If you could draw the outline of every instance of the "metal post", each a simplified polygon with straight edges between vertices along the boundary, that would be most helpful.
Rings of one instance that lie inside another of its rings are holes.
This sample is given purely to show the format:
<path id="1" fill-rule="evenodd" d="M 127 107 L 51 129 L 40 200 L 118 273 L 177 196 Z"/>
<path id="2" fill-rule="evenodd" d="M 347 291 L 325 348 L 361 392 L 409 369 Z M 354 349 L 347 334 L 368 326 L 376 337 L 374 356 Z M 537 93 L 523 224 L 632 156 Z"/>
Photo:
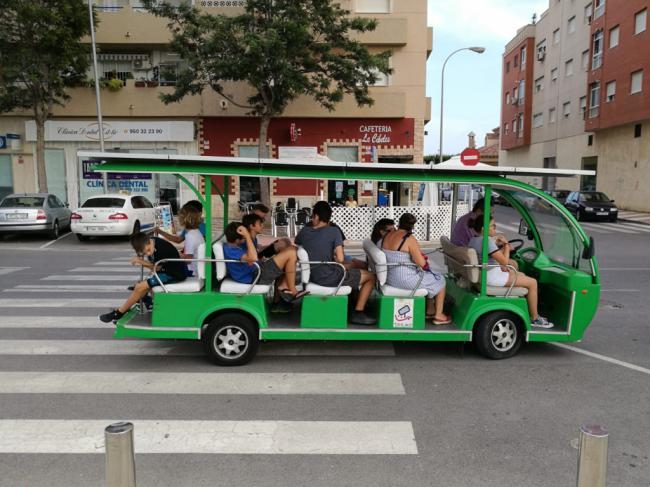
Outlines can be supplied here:
<path id="1" fill-rule="evenodd" d="M 140 314 L 145 314 L 146 310 L 145 311 L 144 301 L 143 303 L 144 298 L 141 298 L 139 302 Z M 140 281 L 141 283 L 144 279 L 144 266 L 141 265 L 141 274 Z M 139 255 L 140 258 L 143 259 L 145 255 Z"/>
<path id="2" fill-rule="evenodd" d="M 577 480 L 577 487 L 606 487 L 607 468 L 608 432 L 603 426 L 586 424 L 580 426 Z"/>
<path id="3" fill-rule="evenodd" d="M 450 232 L 450 236 L 451 236 L 453 228 L 455 224 L 456 220 L 457 209 L 458 199 L 458 186 L 455 182 L 452 186 L 452 191 L 450 205 L 451 203 L 451 213 Z"/>
<path id="4" fill-rule="evenodd" d="M 129 422 L 122 422 L 109 425 L 105 430 L 106 472 L 106 487 L 136 487 L 133 432 L 133 424 Z"/>
<path id="5" fill-rule="evenodd" d="M 95 83 L 96 105 L 100 148 L 101 152 L 105 152 L 103 121 L 101 106 L 99 82 L 96 47 L 95 31 L 94 27 L 93 8 L 92 6 L 94 0 L 88 0 L 88 4 L 92 51 L 94 78 Z M 108 192 L 107 184 L 108 180 L 108 176 L 107 172 L 104 172 L 102 177 L 103 181 L 104 195 Z"/>

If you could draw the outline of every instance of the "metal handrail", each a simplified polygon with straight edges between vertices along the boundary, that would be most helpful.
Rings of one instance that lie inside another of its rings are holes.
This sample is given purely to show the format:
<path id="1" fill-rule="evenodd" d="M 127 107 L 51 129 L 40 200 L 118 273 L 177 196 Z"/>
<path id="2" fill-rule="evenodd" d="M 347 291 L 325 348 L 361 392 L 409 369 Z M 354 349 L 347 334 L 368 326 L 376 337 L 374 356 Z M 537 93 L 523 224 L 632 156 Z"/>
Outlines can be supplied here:
<path id="1" fill-rule="evenodd" d="M 389 267 L 391 266 L 396 267 L 402 266 L 407 267 L 415 267 L 420 269 L 420 276 L 415 286 L 411 291 L 409 298 L 412 298 L 417 290 L 419 289 L 421 284 L 424 277 L 424 269 L 417 264 L 413 263 L 390 263 L 380 264 L 375 261 L 370 254 L 366 254 L 368 258 L 372 261 L 375 267 L 376 268 L 380 266 L 384 266 Z"/>
<path id="2" fill-rule="evenodd" d="M 166 262 L 204 262 L 212 262 L 217 263 L 221 262 L 226 263 L 233 263 L 246 264 L 246 262 L 232 259 L 189 259 L 174 258 L 170 259 L 163 259 L 155 263 L 153 271 L 155 277 L 165 293 L 169 292 L 160 279 L 157 273 L 157 267 L 159 263 Z M 253 282 L 245 294 L 250 294 L 259 281 L 261 274 L 261 269 L 258 262 L 251 262 L 257 269 L 257 274 Z"/>
<path id="3" fill-rule="evenodd" d="M 509 297 L 516 282 L 518 276 L 520 272 L 515 267 L 510 264 L 503 265 L 501 264 L 466 264 L 445 252 L 442 251 L 443 255 L 466 268 L 485 268 L 487 269 L 499 267 L 505 267 L 514 271 L 515 275 L 513 282 L 509 287 L 505 297 Z"/>
<path id="4" fill-rule="evenodd" d="M 341 267 L 343 271 L 343 275 L 333 295 L 336 296 L 341 288 L 344 281 L 347 276 L 348 271 L 346 267 L 341 263 L 333 261 L 298 261 L 297 266 L 302 264 L 317 265 L 337 265 Z M 308 282 L 306 283 L 303 282 L 303 284 L 308 284 Z M 301 271 L 302 273 L 302 268 Z"/>

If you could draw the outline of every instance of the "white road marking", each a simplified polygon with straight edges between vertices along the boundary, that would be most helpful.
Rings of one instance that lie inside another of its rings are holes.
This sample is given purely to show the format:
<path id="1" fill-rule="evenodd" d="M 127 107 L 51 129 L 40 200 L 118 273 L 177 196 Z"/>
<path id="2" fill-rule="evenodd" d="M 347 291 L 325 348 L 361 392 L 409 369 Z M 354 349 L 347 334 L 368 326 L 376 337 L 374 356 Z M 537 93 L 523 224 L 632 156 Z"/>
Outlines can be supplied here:
<path id="1" fill-rule="evenodd" d="M 593 226 L 589 226 L 588 224 L 582 223 L 582 225 L 583 229 L 589 233 L 594 233 L 592 232 L 603 234 L 609 234 L 612 232 L 601 228 Z"/>
<path id="2" fill-rule="evenodd" d="M 132 256 L 128 257 L 117 257 L 112 259 L 112 260 L 117 261 L 129 261 L 134 257 Z"/>
<path id="3" fill-rule="evenodd" d="M 21 271 L 26 269 L 30 269 L 30 267 L 0 267 L 0 275 L 6 275 L 12 273 Z"/>
<path id="4" fill-rule="evenodd" d="M 0 393 L 5 394 L 193 394 L 230 395 L 404 395 L 405 393 L 400 374 L 390 373 L 220 373 L 122 372 L 39 372 L 0 372 Z"/>
<path id="5" fill-rule="evenodd" d="M 327 421 L 223 421 L 135 420 L 134 425 L 134 445 L 136 454 L 318 454 L 338 455 L 371 454 L 392 455 L 405 454 L 414 455 L 418 453 L 412 423 L 407 421 L 361 422 Z M 100 454 L 104 452 L 104 428 L 116 421 L 109 419 L 85 420 L 11 420 L 0 420 L 0 453 Z"/>
<path id="6" fill-rule="evenodd" d="M 137 273 L 137 274 L 124 275 L 55 275 L 51 275 L 41 279 L 41 281 L 133 281 L 134 279 L 139 280 L 141 274 Z"/>
<path id="7" fill-rule="evenodd" d="M 56 290 L 60 289 L 73 290 L 89 290 L 89 285 L 67 284 L 45 284 L 41 285 L 18 285 L 11 289 L 27 289 Z M 103 291 L 110 291 L 119 290 L 128 292 L 127 287 L 122 285 L 93 285 L 91 290 L 100 292 Z"/>
<path id="8" fill-rule="evenodd" d="M 9 298 L 5 299 L 0 299 L 0 308 L 59 308 L 63 307 L 82 308 L 104 308 L 119 305 L 121 301 L 119 298 L 113 299 L 55 298 L 51 299 L 27 298 Z"/>
<path id="9" fill-rule="evenodd" d="M 4 315 L 0 321 L 0 329 L 9 328 L 96 328 L 111 329 L 107 325 L 99 322 L 96 315 L 90 316 L 8 316 Z"/>
<path id="10" fill-rule="evenodd" d="M 62 288 L 58 289 L 8 289 L 1 291 L 7 293 L 83 293 L 81 294 L 93 293 L 97 294 L 104 293 L 116 293 L 120 292 L 125 293 L 129 293 L 126 290 L 126 286 L 120 286 L 121 290 L 113 290 L 77 289 Z"/>
<path id="11" fill-rule="evenodd" d="M 612 231 L 616 233 L 634 234 L 638 234 L 640 233 L 636 230 L 622 228 L 622 225 L 617 224 L 613 223 L 600 223 L 601 226 L 607 229 L 611 229 Z"/>
<path id="12" fill-rule="evenodd" d="M 624 223 L 618 223 L 618 225 L 624 226 L 624 227 L 637 230 L 646 233 L 650 232 L 650 225 L 646 225 L 634 223 L 626 222 Z"/>
<path id="13" fill-rule="evenodd" d="M 72 232 L 69 232 L 65 234 L 60 236 L 59 237 L 59 238 L 52 240 L 46 243 L 39 247 L 40 249 L 44 249 L 48 247 L 58 241 L 71 235 L 72 235 Z"/>
<path id="14" fill-rule="evenodd" d="M 101 261 L 93 264 L 91 265 L 96 266 L 118 266 L 133 267 L 130 262 L 126 261 L 125 262 L 121 261 Z"/>
<path id="15" fill-rule="evenodd" d="M 498 223 L 497 225 L 498 229 L 504 228 L 505 229 L 509 231 L 514 233 L 518 233 L 518 228 L 513 226 L 501 223 Z"/>
<path id="16" fill-rule="evenodd" d="M 140 273 L 140 267 L 129 266 L 131 267 L 125 269 L 124 265 L 116 268 L 104 267 L 79 267 L 67 270 L 70 272 L 89 272 L 98 273 L 109 272 L 128 272 L 128 270 L 133 269 Z M 150 271 L 145 269 L 144 274 L 148 275 Z"/>
<path id="17" fill-rule="evenodd" d="M 650 369 L 638 366 L 633 364 L 592 352 L 576 347 L 562 343 L 553 342 L 551 344 L 557 347 L 572 351 L 578 353 L 610 363 L 650 375 Z"/>
<path id="18" fill-rule="evenodd" d="M 625 268 L 623 267 L 610 267 L 608 268 L 604 267 L 599 269 L 601 271 L 624 271 L 628 272 L 639 271 L 650 271 L 650 268 L 646 267 Z"/>
<path id="19" fill-rule="evenodd" d="M 629 292 L 633 293 L 642 292 L 638 289 L 602 289 L 601 292 Z"/>
<path id="20" fill-rule="evenodd" d="M 170 356 L 195 356 L 204 354 L 203 348 L 197 342 L 161 340 L 0 340 L 0 355 L 53 355 L 60 356 L 117 355 Z M 265 356 L 395 356 L 393 343 L 365 343 L 354 342 L 348 343 L 334 342 L 295 344 L 282 342 L 277 344 L 273 343 L 262 344 L 258 355 Z M 113 326 L 100 323 L 96 317 L 82 317 L 83 320 L 72 317 L 47 318 L 37 317 L 12 317 L 2 321 L 1 328 L 103 328 L 110 331 L 115 330 Z"/>

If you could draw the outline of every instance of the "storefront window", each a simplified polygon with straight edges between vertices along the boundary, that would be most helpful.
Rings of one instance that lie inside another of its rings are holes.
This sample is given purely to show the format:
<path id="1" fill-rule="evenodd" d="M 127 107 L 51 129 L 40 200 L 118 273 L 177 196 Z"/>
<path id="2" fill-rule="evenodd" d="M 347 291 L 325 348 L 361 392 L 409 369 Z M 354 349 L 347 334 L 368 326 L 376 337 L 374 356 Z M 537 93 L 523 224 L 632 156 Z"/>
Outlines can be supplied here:
<path id="1" fill-rule="evenodd" d="M 248 203 L 251 202 L 257 202 L 261 200 L 260 185 L 260 178 L 254 177 L 240 177 L 240 201 Z M 259 150 L 258 146 L 243 146 L 238 146 L 238 156 L 248 158 L 258 158 Z"/>
<path id="2" fill-rule="evenodd" d="M 358 200 L 357 186 L 356 181 L 342 180 L 328 180 L 328 199 L 331 204 L 338 205 L 344 204 L 350 194 L 356 200 Z M 358 146 L 328 146 L 327 151 L 327 157 L 333 161 L 344 162 L 357 162 L 359 159 L 358 150 Z"/>
<path id="3" fill-rule="evenodd" d="M 45 149 L 45 165 L 47 185 L 49 193 L 56 195 L 62 202 L 67 202 L 66 168 L 65 167 L 65 155 L 64 150 L 58 149 Z"/>
<path id="4" fill-rule="evenodd" d="M 0 155 L 0 199 L 13 192 L 12 160 L 10 155 Z"/>

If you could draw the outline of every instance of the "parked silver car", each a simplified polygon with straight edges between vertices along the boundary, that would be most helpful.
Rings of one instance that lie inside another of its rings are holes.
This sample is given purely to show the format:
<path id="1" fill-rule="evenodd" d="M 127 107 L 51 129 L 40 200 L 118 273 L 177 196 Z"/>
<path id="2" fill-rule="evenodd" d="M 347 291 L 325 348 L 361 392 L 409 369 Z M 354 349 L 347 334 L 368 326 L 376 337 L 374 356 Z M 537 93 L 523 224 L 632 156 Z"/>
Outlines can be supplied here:
<path id="1" fill-rule="evenodd" d="M 53 239 L 58 238 L 62 230 L 70 228 L 71 218 L 71 210 L 55 195 L 48 193 L 28 193 L 24 194 L 10 194 L 0 201 L 0 234 L 12 234 L 32 232 L 41 232 L 46 233 Z"/>

